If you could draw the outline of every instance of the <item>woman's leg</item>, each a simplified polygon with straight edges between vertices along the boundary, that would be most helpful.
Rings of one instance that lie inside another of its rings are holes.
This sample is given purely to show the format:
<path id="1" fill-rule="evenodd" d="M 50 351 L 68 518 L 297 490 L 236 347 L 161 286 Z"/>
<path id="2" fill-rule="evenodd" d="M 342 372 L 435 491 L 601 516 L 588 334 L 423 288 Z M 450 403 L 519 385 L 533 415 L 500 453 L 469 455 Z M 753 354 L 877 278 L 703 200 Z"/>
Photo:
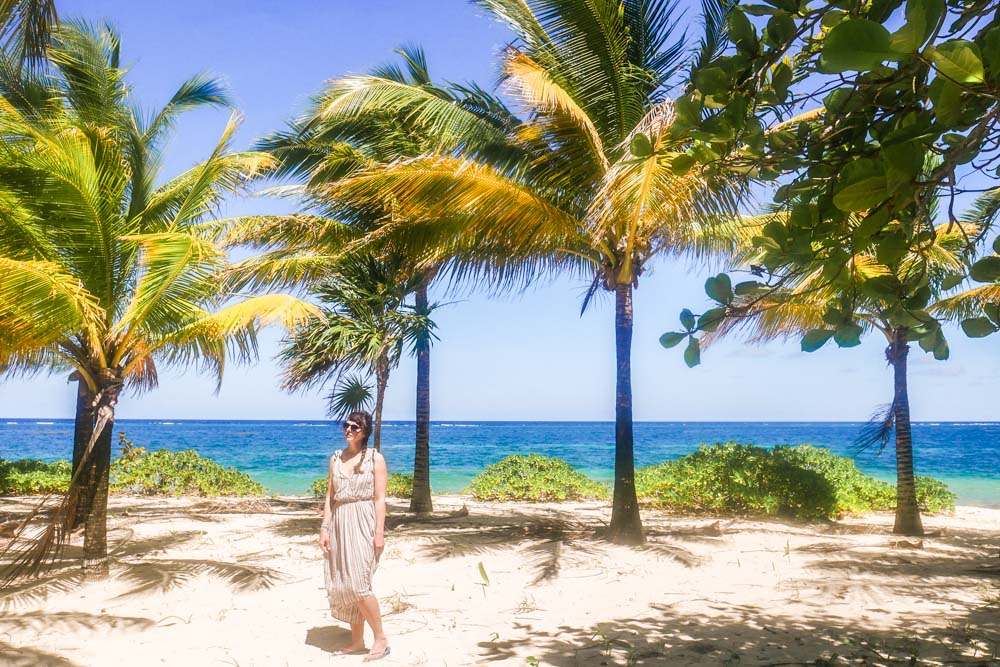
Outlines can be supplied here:
<path id="1" fill-rule="evenodd" d="M 358 607 L 365 620 L 372 629 L 374 634 L 374 642 L 371 650 L 368 655 L 374 657 L 379 657 L 385 652 L 387 644 L 387 640 L 383 630 L 382 621 L 377 599 L 374 595 L 359 600 Z"/>

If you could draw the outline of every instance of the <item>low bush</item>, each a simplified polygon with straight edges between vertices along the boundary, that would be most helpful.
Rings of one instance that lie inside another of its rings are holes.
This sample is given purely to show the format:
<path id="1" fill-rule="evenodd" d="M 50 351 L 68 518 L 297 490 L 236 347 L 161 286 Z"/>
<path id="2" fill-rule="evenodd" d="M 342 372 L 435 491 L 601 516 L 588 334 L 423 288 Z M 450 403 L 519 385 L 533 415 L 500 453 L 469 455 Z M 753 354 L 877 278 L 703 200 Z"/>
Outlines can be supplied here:
<path id="1" fill-rule="evenodd" d="M 862 473 L 852 459 L 834 454 L 828 449 L 805 445 L 776 447 L 772 449 L 734 443 L 702 445 L 696 452 L 675 460 L 636 470 L 636 491 L 642 501 L 681 511 L 720 513 L 783 515 L 805 519 L 832 518 L 845 514 L 895 509 L 895 487 Z M 917 477 L 918 501 L 924 511 L 942 511 L 954 508 L 955 495 L 940 481 L 924 477 Z"/>
<path id="2" fill-rule="evenodd" d="M 401 473 L 391 473 L 388 478 L 387 483 L 387 496 L 399 498 L 410 498 L 412 495 L 413 479 L 412 475 L 408 475 Z M 323 477 L 313 481 L 308 490 L 311 495 L 319 497 L 325 496 L 327 491 L 327 478 Z"/>
<path id="3" fill-rule="evenodd" d="M 0 459 L 0 495 L 26 495 L 56 493 L 63 493 L 67 491 L 71 474 L 72 465 L 69 461 L 61 460 L 50 463 L 38 460 L 24 459 L 12 461 Z"/>
<path id="4" fill-rule="evenodd" d="M 486 467 L 471 483 L 469 490 L 474 497 L 480 500 L 508 501 L 513 500 L 534 502 L 591 499 L 604 499 L 610 495 L 606 486 L 585 476 L 561 459 L 534 454 L 524 455 L 512 455 Z"/>
<path id="5" fill-rule="evenodd" d="M 665 506 L 678 511 L 691 512 L 780 515 L 808 518 L 828 517 L 835 514 L 835 499 L 833 487 L 821 474 L 801 467 L 773 454 L 772 450 L 750 445 L 727 443 L 701 447 L 695 452 L 677 459 L 638 470 L 636 476 L 636 494 L 646 502 Z"/>
<path id="6" fill-rule="evenodd" d="M 176 452 L 163 449 L 153 452 L 135 446 L 125 439 L 124 433 L 120 433 L 121 456 L 113 462 L 110 475 L 110 489 L 115 492 L 143 495 L 251 496 L 258 496 L 266 493 L 267 489 L 246 474 L 233 467 L 225 467 L 207 458 L 201 457 L 193 448 Z"/>

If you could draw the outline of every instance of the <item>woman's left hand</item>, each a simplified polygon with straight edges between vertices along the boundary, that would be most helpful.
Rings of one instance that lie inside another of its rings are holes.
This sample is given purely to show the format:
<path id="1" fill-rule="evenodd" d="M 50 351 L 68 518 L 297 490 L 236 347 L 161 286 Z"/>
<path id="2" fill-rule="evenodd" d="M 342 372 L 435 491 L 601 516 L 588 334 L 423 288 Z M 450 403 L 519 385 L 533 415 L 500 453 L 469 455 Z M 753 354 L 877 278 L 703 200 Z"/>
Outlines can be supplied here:
<path id="1" fill-rule="evenodd" d="M 374 538 L 374 545 L 375 557 L 378 561 L 384 549 L 384 536 L 376 534 Z"/>

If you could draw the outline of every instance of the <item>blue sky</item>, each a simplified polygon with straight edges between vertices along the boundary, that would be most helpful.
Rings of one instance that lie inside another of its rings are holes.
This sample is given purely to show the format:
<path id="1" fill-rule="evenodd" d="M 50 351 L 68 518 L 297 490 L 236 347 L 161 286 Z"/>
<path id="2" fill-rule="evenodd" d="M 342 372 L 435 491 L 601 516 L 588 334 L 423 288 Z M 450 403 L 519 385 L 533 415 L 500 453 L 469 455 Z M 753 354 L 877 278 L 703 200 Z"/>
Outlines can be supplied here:
<path id="1" fill-rule="evenodd" d="M 475 80 L 490 88 L 496 80 L 495 56 L 507 39 L 506 31 L 464 0 L 283 1 L 187 0 L 159 3 L 118 0 L 65 0 L 59 4 L 62 16 L 111 21 L 123 34 L 123 60 L 132 65 L 131 79 L 138 99 L 149 108 L 161 105 L 187 76 L 207 70 L 228 80 L 245 121 L 236 141 L 239 149 L 280 125 L 331 77 L 364 71 L 391 58 L 393 49 L 407 42 L 425 46 L 435 79 Z M 614 418 L 613 304 L 610 298 L 599 300 L 582 319 L 578 314 L 584 285 L 565 279 L 499 300 L 475 296 L 437 298 L 455 302 L 437 312 L 439 340 L 432 354 L 432 418 L 452 420 L 610 420 Z M 884 341 L 871 337 L 854 350 L 825 349 L 810 355 L 799 352 L 797 341 L 753 348 L 728 340 L 705 352 L 700 368 L 686 369 L 679 350 L 663 350 L 656 341 L 662 332 L 675 328 L 681 307 L 703 308 L 706 268 L 662 263 L 644 277 L 636 295 L 633 361 L 636 420 L 861 420 L 891 398 L 891 375 L 883 359 Z M 124 397 L 119 405 L 119 418 L 318 419 L 325 415 L 320 393 L 288 395 L 279 390 L 273 357 L 280 335 L 268 332 L 263 338 L 261 362 L 252 368 L 229 368 L 220 396 L 213 396 L 214 381 L 193 374 L 162 373 L 160 389 L 140 397 Z M 993 420 L 998 416 L 992 389 L 1000 367 L 996 338 L 969 340 L 956 330 L 949 330 L 953 358 L 939 363 L 915 348 L 911 354 L 911 403 L 915 420 Z M 0 417 L 70 417 L 74 410 L 74 388 L 62 376 L 0 383 Z M 173 174 L 207 155 L 225 124 L 226 112 L 205 110 L 191 115 L 179 124 L 165 164 L 165 175 Z M 413 419 L 414 362 L 406 358 L 391 378 L 385 411 L 386 419 Z M 254 199 L 229 205 L 226 214 L 281 211 L 288 205 Z"/>

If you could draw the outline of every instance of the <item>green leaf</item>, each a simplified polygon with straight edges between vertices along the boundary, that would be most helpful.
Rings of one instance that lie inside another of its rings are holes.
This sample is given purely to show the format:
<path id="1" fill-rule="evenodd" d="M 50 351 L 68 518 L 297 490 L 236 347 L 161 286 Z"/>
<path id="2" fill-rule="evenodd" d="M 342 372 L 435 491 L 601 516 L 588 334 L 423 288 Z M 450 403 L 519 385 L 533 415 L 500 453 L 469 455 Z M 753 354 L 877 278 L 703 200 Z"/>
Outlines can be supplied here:
<path id="1" fill-rule="evenodd" d="M 801 350 L 804 352 L 813 352 L 821 348 L 828 340 L 834 336 L 835 331 L 829 330 L 818 329 L 807 332 L 802 339 L 801 344 Z"/>
<path id="2" fill-rule="evenodd" d="M 755 53 L 758 49 L 758 41 L 755 27 L 747 18 L 744 12 L 738 7 L 734 7 L 729 13 L 728 22 L 728 35 L 730 39 L 739 51 L 747 53 Z"/>
<path id="3" fill-rule="evenodd" d="M 853 232 L 852 238 L 860 244 L 864 244 L 874 235 L 883 229 L 888 223 L 888 212 L 884 207 L 874 212 L 868 214 L 858 225 Z"/>
<path id="4" fill-rule="evenodd" d="M 894 275 L 880 275 L 870 278 L 862 283 L 862 290 L 873 297 L 878 298 L 887 298 L 891 299 L 897 297 L 902 285 Z"/>
<path id="5" fill-rule="evenodd" d="M 834 195 L 833 202 L 838 209 L 846 212 L 861 211 L 872 208 L 889 198 L 887 179 L 883 176 L 869 178 L 845 187 Z"/>
<path id="6" fill-rule="evenodd" d="M 728 73 L 720 67 L 707 67 L 709 68 L 700 69 L 695 72 L 693 78 L 696 88 L 706 96 L 713 95 L 727 91 L 732 87 L 732 82 Z"/>
<path id="7" fill-rule="evenodd" d="M 1000 277 L 1000 256 L 989 256 L 981 259 L 974 263 L 970 271 L 970 277 L 977 282 L 986 283 L 997 281 Z"/>
<path id="8" fill-rule="evenodd" d="M 1000 325 L 1000 305 L 996 304 L 988 303 L 983 306 L 983 311 L 994 324 Z"/>
<path id="9" fill-rule="evenodd" d="M 955 126 L 960 120 L 962 113 L 962 89 L 951 81 L 943 77 L 935 77 L 928 89 L 928 96 L 932 103 L 935 117 L 946 126 Z"/>
<path id="10" fill-rule="evenodd" d="M 893 61 L 899 58 L 890 48 L 890 34 L 886 28 L 878 23 L 867 19 L 855 18 L 843 21 L 834 27 L 823 41 L 823 48 L 819 61 L 820 69 L 827 73 L 838 73 L 850 70 L 864 71 L 877 67 L 884 61 Z"/>
<path id="11" fill-rule="evenodd" d="M 978 48 L 973 42 L 958 39 L 948 41 L 938 46 L 928 46 L 924 51 L 924 55 L 943 75 L 952 80 L 959 83 L 977 84 L 985 82 L 985 73 L 982 58 Z"/>
<path id="12" fill-rule="evenodd" d="M 680 314 L 680 321 L 685 330 L 690 331 L 695 328 L 695 318 L 692 312 L 688 309 L 683 309 Z"/>
<path id="13" fill-rule="evenodd" d="M 676 156 L 671 163 L 671 172 L 677 176 L 685 176 L 696 162 L 696 160 L 694 156 L 683 153 Z"/>
<path id="14" fill-rule="evenodd" d="M 916 140 L 912 140 L 889 146 L 883 146 L 882 151 L 883 161 L 885 166 L 887 185 L 891 193 L 895 193 L 901 188 L 912 183 L 919 175 L 923 167 L 926 148 L 923 144 Z"/>
<path id="15" fill-rule="evenodd" d="M 478 564 L 478 569 L 482 579 L 485 586 L 490 586 L 490 581 L 488 577 L 483 563 L 480 560 Z"/>
<path id="16" fill-rule="evenodd" d="M 1000 236 L 998 236 L 994 241 L 992 245 L 994 251 L 998 254 L 1000 254 Z"/>
<path id="17" fill-rule="evenodd" d="M 943 361 L 948 359 L 950 355 L 950 350 L 947 342 L 943 335 L 942 335 L 933 350 L 933 355 L 936 360 Z"/>
<path id="18" fill-rule="evenodd" d="M 688 334 L 683 332 L 667 332 L 660 337 L 659 342 L 665 348 L 669 349 L 675 346 L 688 336 Z"/>
<path id="19" fill-rule="evenodd" d="M 787 14 L 776 14 L 769 20 L 767 25 L 766 40 L 771 46 L 779 47 L 784 45 L 795 35 L 796 29 L 795 22 L 792 17 Z"/>
<path id="20" fill-rule="evenodd" d="M 830 30 L 844 20 L 847 15 L 847 13 L 841 10 L 834 9 L 825 13 L 821 21 L 821 25 L 825 30 Z"/>
<path id="21" fill-rule="evenodd" d="M 979 40 L 984 64 L 993 81 L 1000 80 L 1000 26 L 989 28 Z"/>
<path id="22" fill-rule="evenodd" d="M 731 281 L 728 275 L 724 273 L 721 273 L 716 276 L 707 279 L 705 285 L 705 290 L 709 297 L 720 303 L 727 304 L 731 302 L 733 298 L 733 294 Z"/>
<path id="23" fill-rule="evenodd" d="M 891 36 L 890 44 L 893 49 L 902 53 L 912 53 L 918 51 L 933 31 L 945 10 L 945 0 L 908 0 L 905 11 L 906 21 L 905 25 Z"/>
<path id="24" fill-rule="evenodd" d="M 761 282 L 751 280 L 738 283 L 734 286 L 734 292 L 736 296 L 747 296 L 756 293 L 762 286 Z"/>
<path id="25" fill-rule="evenodd" d="M 700 347 L 699 340 L 691 336 L 689 343 L 684 352 L 684 361 L 689 368 L 692 368 L 700 364 Z"/>
<path id="26" fill-rule="evenodd" d="M 698 320 L 698 330 L 705 332 L 711 332 L 715 331 L 725 318 L 727 309 L 724 307 L 719 307 L 707 311 L 700 316 Z"/>
<path id="27" fill-rule="evenodd" d="M 950 290 L 962 283 L 966 277 L 964 274 L 953 274 L 944 278 L 941 283 L 941 290 L 944 291 Z"/>
<path id="28" fill-rule="evenodd" d="M 961 320 L 961 327 L 966 335 L 971 338 L 979 338 L 989 336 L 997 331 L 997 327 L 989 318 L 983 317 L 978 317 Z"/>
<path id="29" fill-rule="evenodd" d="M 788 90 L 793 78 L 793 71 L 786 63 L 779 63 L 774 68 L 772 74 L 772 86 L 779 101 L 784 102 L 788 95 Z"/>
<path id="30" fill-rule="evenodd" d="M 848 348 L 856 346 L 860 344 L 863 331 L 863 327 L 856 324 L 850 323 L 838 327 L 834 335 L 834 340 L 838 347 L 844 348 Z"/>
<path id="31" fill-rule="evenodd" d="M 653 147 L 648 137 L 642 133 L 637 133 L 633 138 L 630 144 L 631 153 L 638 158 L 649 158 L 653 153 Z"/>

